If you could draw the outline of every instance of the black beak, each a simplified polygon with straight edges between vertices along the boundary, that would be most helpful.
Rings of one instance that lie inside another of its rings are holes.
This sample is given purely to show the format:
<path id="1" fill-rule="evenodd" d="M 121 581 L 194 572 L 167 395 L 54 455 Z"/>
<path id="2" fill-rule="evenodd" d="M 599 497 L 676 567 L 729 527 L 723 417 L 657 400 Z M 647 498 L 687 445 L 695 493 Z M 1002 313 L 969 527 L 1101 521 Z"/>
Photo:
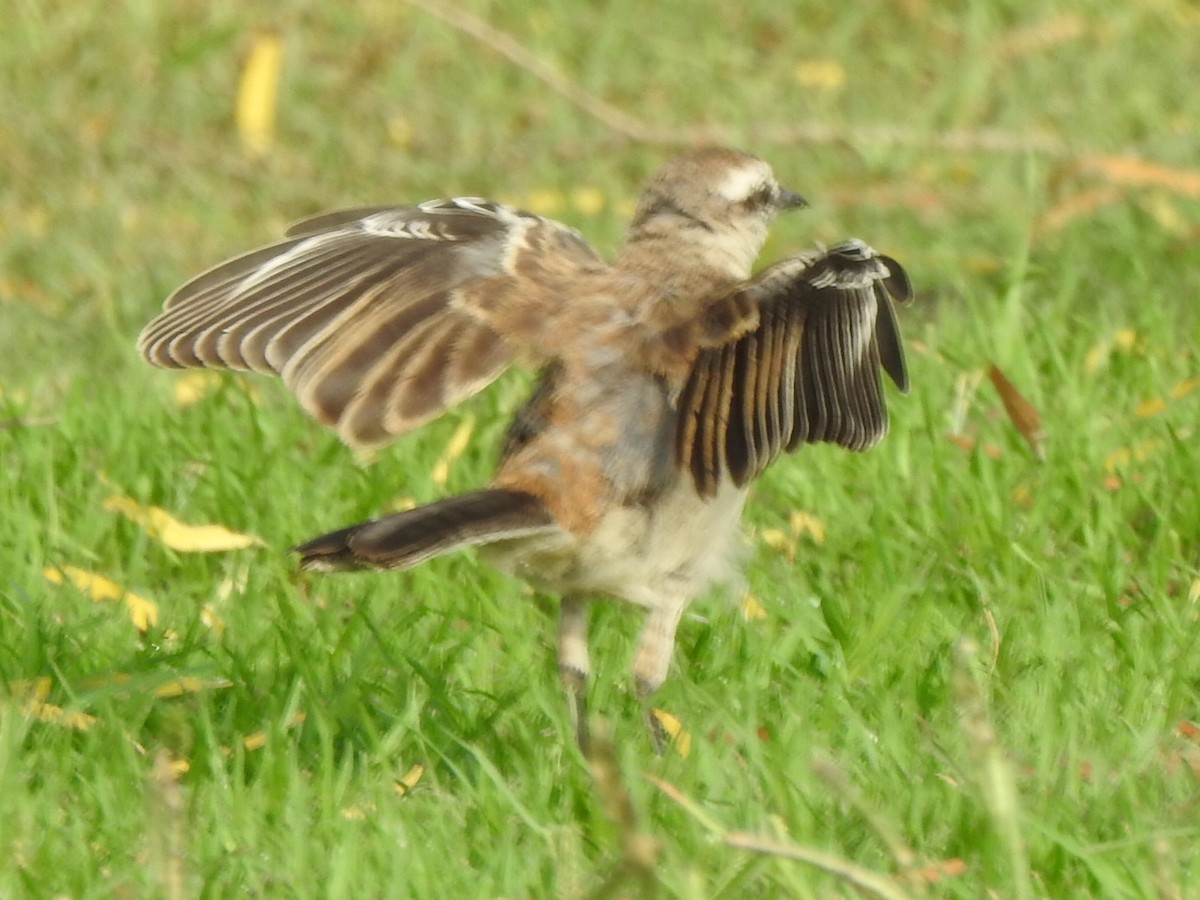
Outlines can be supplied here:
<path id="1" fill-rule="evenodd" d="M 774 204 L 777 209 L 781 211 L 804 208 L 810 205 L 802 195 L 785 188 L 780 188 L 779 192 L 775 199 Z"/>

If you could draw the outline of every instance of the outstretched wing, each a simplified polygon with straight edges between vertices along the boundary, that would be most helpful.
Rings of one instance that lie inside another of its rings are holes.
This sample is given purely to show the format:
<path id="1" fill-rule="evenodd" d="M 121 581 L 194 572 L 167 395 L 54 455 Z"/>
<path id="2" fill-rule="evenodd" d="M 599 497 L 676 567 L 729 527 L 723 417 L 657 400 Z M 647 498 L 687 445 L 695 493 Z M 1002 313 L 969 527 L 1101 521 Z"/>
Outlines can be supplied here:
<path id="1" fill-rule="evenodd" d="M 139 350 L 150 363 L 169 368 L 200 367 L 230 368 L 278 374 L 309 412 L 354 447 L 374 447 L 419 426 L 492 382 L 533 339 L 528 332 L 541 324 L 538 310 L 561 303 L 560 282 L 571 274 L 605 265 L 577 232 L 559 223 L 475 197 L 431 201 L 412 207 L 375 207 L 318 215 L 291 226 L 287 239 L 219 264 L 176 290 L 139 336 Z"/>
<path id="2" fill-rule="evenodd" d="M 709 334 L 695 360 L 679 399 L 677 459 L 690 472 L 701 495 L 712 496 L 725 476 L 741 487 L 758 475 L 783 451 L 807 442 L 832 442 L 853 450 L 865 450 L 885 436 L 888 420 L 880 370 L 886 371 L 902 392 L 908 389 L 908 377 L 892 300 L 908 301 L 912 294 L 909 279 L 899 264 L 855 239 L 826 251 L 801 255 L 772 266 L 743 289 L 719 302 L 701 318 L 712 328 L 727 322 L 727 339 Z M 757 322 L 747 314 L 757 308 Z"/>

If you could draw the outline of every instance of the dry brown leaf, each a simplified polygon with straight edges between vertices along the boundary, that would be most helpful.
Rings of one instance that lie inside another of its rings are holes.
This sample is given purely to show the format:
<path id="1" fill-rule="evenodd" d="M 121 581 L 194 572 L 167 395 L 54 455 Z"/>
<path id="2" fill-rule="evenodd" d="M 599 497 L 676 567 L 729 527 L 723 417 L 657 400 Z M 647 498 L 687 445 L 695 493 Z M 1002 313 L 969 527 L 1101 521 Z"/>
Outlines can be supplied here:
<path id="1" fill-rule="evenodd" d="M 975 451 L 979 443 L 974 436 L 962 433 L 948 433 L 944 436 L 951 444 L 968 453 Z M 980 449 L 989 459 L 1000 459 L 1003 455 L 1003 450 L 998 446 L 992 443 L 985 443 Z"/>
<path id="2" fill-rule="evenodd" d="M 1041 418 L 1037 410 L 1017 389 L 997 365 L 993 364 L 988 369 L 988 377 L 999 394 L 1009 418 L 1030 447 L 1038 459 L 1045 459 Z"/>
<path id="3" fill-rule="evenodd" d="M 1059 200 L 1039 217 L 1034 226 L 1034 232 L 1036 236 L 1046 235 L 1063 229 L 1074 220 L 1091 215 L 1103 208 L 1121 202 L 1125 194 L 1117 187 L 1110 185 L 1102 185 L 1087 188 Z"/>
<path id="4" fill-rule="evenodd" d="M 961 858 L 951 858 L 943 860 L 931 862 L 907 873 L 909 878 L 930 884 L 939 882 L 949 878 L 961 876 L 969 870 L 967 864 Z"/>
<path id="5" fill-rule="evenodd" d="M 1200 170 L 1179 168 L 1135 157 L 1095 154 L 1081 157 L 1074 167 L 1080 172 L 1098 175 L 1114 184 L 1136 187 L 1157 187 L 1190 199 L 1200 199 Z"/>
<path id="6" fill-rule="evenodd" d="M 1078 14 L 1067 13 L 1055 15 L 1043 20 L 1010 30 L 993 46 L 992 55 L 997 61 L 1005 62 L 1054 49 L 1062 44 L 1082 37 L 1086 31 L 1087 21 Z"/>
<path id="7" fill-rule="evenodd" d="M 966 452 L 973 452 L 977 443 L 976 439 L 970 435 L 958 433 L 946 433 L 946 438 L 950 443 Z"/>

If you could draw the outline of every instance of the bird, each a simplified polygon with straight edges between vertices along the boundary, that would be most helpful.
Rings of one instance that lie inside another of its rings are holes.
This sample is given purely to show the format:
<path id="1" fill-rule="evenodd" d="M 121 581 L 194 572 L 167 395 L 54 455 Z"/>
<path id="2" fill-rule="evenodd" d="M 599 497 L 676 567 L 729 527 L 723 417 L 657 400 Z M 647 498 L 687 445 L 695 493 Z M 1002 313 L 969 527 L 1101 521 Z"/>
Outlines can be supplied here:
<path id="1" fill-rule="evenodd" d="M 862 452 L 882 439 L 889 428 L 883 372 L 903 394 L 910 388 L 895 306 L 912 300 L 912 285 L 902 265 L 858 239 L 804 251 L 752 272 L 776 214 L 809 206 L 804 196 L 780 185 L 767 161 L 741 150 L 713 146 L 690 149 L 667 161 L 643 186 L 623 243 L 609 263 L 572 227 L 512 206 L 475 197 L 432 200 L 414 205 L 364 207 L 315 215 L 290 226 L 284 239 L 217 264 L 175 290 L 137 339 L 144 360 L 162 368 L 225 368 L 278 375 L 305 410 L 357 450 L 379 447 L 427 423 L 483 389 L 514 364 L 537 371 L 536 386 L 507 429 L 493 475 L 482 488 L 320 535 L 294 548 L 304 570 L 405 569 L 446 553 L 474 546 L 483 562 L 559 599 L 556 657 L 576 742 L 588 749 L 589 605 L 596 600 L 620 600 L 645 610 L 633 655 L 632 680 L 659 751 L 668 738 L 648 702 L 668 676 L 681 616 L 694 599 L 717 585 L 738 583 L 741 513 L 751 484 L 782 454 L 819 441 Z"/>

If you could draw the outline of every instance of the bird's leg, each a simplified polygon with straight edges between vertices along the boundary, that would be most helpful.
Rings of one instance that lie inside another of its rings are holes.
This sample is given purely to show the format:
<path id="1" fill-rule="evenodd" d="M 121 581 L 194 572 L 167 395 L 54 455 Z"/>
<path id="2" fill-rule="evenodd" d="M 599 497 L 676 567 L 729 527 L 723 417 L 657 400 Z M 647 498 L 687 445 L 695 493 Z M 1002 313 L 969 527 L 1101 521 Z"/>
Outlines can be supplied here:
<path id="1" fill-rule="evenodd" d="M 662 724 L 648 706 L 649 698 L 659 689 L 666 679 L 673 654 L 676 630 L 686 603 L 673 602 L 651 608 L 638 641 L 633 667 L 635 686 L 639 698 L 646 707 L 645 713 L 656 751 L 661 755 L 665 751 L 669 739 Z"/>
<path id="2" fill-rule="evenodd" d="M 562 597 L 558 630 L 558 668 L 566 695 L 578 745 L 582 753 L 587 756 L 589 740 L 587 713 L 587 685 L 589 670 L 587 602 L 577 597 Z"/>

